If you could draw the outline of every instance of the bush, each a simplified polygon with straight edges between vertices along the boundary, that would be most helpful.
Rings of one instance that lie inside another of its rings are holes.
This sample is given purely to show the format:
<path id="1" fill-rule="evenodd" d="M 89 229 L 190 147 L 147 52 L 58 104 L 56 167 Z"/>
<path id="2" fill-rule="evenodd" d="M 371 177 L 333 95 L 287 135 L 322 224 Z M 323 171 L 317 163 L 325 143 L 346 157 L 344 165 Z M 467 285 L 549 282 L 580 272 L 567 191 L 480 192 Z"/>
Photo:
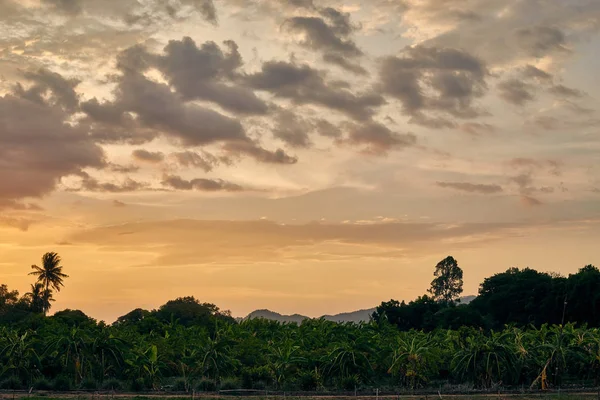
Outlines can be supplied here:
<path id="1" fill-rule="evenodd" d="M 98 388 L 98 384 L 95 379 L 91 378 L 87 378 L 83 380 L 80 385 L 80 389 L 87 390 L 95 390 Z"/>
<path id="2" fill-rule="evenodd" d="M 229 390 L 240 389 L 240 381 L 234 378 L 226 378 L 221 381 L 220 388 L 222 390 Z"/>
<path id="3" fill-rule="evenodd" d="M 105 381 L 102 386 L 102 389 L 107 390 L 111 390 L 118 391 L 122 389 L 122 383 L 118 379 L 112 378 Z"/>
<path id="4" fill-rule="evenodd" d="M 52 385 L 50 381 L 43 377 L 40 377 L 42 378 L 36 379 L 33 383 L 33 388 L 36 390 L 41 390 L 45 391 L 50 390 L 52 389 Z"/>
<path id="5" fill-rule="evenodd" d="M 141 392 L 147 389 L 146 385 L 143 379 L 142 378 L 138 378 L 130 382 L 129 389 L 133 392 Z"/>
<path id="6" fill-rule="evenodd" d="M 340 383 L 342 389 L 347 390 L 349 391 L 354 390 L 360 386 L 360 380 L 358 376 L 359 375 L 351 375 L 342 379 Z"/>
<path id="7" fill-rule="evenodd" d="M 313 391 L 317 390 L 319 382 L 318 383 L 318 378 L 317 374 L 313 371 L 309 371 L 302 373 L 299 377 L 299 382 L 300 388 L 304 391 Z"/>
<path id="8" fill-rule="evenodd" d="M 70 391 L 71 389 L 71 381 L 68 377 L 64 376 L 59 376 L 55 378 L 55 379 L 52 386 L 55 391 Z"/>
<path id="9" fill-rule="evenodd" d="M 22 382 L 19 378 L 15 376 L 12 376 L 0 382 L 0 389 L 9 390 L 19 390 L 24 389 L 24 386 Z"/>
<path id="10" fill-rule="evenodd" d="M 173 391 L 178 392 L 187 392 L 188 387 L 187 382 L 184 378 L 177 378 L 174 382 L 172 388 Z"/>
<path id="11" fill-rule="evenodd" d="M 217 386 L 215 381 L 211 379 L 203 377 L 200 381 L 196 387 L 196 390 L 200 392 L 214 392 L 217 390 Z"/>

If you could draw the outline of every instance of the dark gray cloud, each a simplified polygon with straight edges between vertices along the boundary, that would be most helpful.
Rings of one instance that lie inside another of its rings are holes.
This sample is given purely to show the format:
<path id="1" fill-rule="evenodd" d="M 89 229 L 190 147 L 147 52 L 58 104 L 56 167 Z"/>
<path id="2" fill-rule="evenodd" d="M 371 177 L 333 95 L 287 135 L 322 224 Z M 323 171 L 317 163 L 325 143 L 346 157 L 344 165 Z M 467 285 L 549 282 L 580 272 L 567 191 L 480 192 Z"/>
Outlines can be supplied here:
<path id="1" fill-rule="evenodd" d="M 350 20 L 350 15 L 331 7 L 327 7 L 318 10 L 319 16 L 297 16 L 287 19 L 282 26 L 284 30 L 293 33 L 299 33 L 304 34 L 304 40 L 301 44 L 310 49 L 323 52 L 323 60 L 328 63 L 333 64 L 353 73 L 365 75 L 368 72 L 354 60 L 364 55 L 350 36 L 353 32 L 360 28 L 361 26 L 353 25 Z"/>
<path id="2" fill-rule="evenodd" d="M 501 186 L 494 184 L 476 184 L 464 182 L 437 182 L 437 185 L 444 188 L 448 188 L 471 193 L 490 194 L 495 194 L 503 192 L 503 190 Z"/>
<path id="3" fill-rule="evenodd" d="M 516 79 L 512 79 L 505 81 L 498 84 L 497 87 L 499 91 L 499 96 L 506 101 L 512 104 L 520 106 L 524 105 L 526 103 L 535 99 L 532 86 Z"/>
<path id="4" fill-rule="evenodd" d="M 179 165 L 186 167 L 192 167 L 199 168 L 207 172 L 212 171 L 216 166 L 220 164 L 220 159 L 205 151 L 196 152 L 192 151 L 185 151 L 171 154 L 171 157 L 173 157 Z"/>
<path id="5" fill-rule="evenodd" d="M 132 156 L 135 160 L 154 164 L 162 162 L 166 156 L 161 152 L 152 152 L 142 149 L 137 149 L 132 152 Z"/>
<path id="6" fill-rule="evenodd" d="M 101 168 L 106 165 L 104 152 L 80 126 L 67 124 L 69 116 L 62 108 L 46 105 L 10 94 L 0 97 L 0 183 L 0 200 L 18 200 L 30 197 L 40 197 L 54 190 L 64 176 L 80 174 L 85 167 Z"/>
<path id="7" fill-rule="evenodd" d="M 93 192 L 116 193 L 132 192 L 141 190 L 148 189 L 149 185 L 148 183 L 139 182 L 130 178 L 127 178 L 123 181 L 118 183 L 108 182 L 101 182 L 86 173 L 80 174 L 82 178 L 80 186 L 77 188 L 69 188 L 68 191 L 81 192 Z"/>
<path id="8" fill-rule="evenodd" d="M 524 78 L 529 79 L 534 79 L 539 81 L 543 83 L 552 83 L 553 76 L 547 72 L 540 69 L 534 66 L 527 64 L 522 70 L 522 74 Z"/>
<path id="9" fill-rule="evenodd" d="M 530 56 L 537 57 L 542 57 L 555 51 L 567 51 L 566 44 L 566 39 L 564 34 L 558 27 L 542 26 L 529 27 L 516 30 L 516 36 L 519 44 Z"/>
<path id="10" fill-rule="evenodd" d="M 339 127 L 324 119 L 318 119 L 314 121 L 315 127 L 318 134 L 322 136 L 336 139 L 342 137 L 342 132 Z"/>
<path id="11" fill-rule="evenodd" d="M 214 102 L 227 110 L 235 113 L 250 114 L 266 114 L 267 106 L 265 102 L 257 97 L 253 92 L 247 88 L 231 83 L 231 79 L 238 74 L 238 69 L 243 63 L 236 43 L 232 41 L 223 42 L 228 49 L 227 53 L 223 52 L 219 46 L 213 42 L 205 42 L 199 48 L 190 37 L 185 37 L 181 40 L 171 40 L 164 49 L 165 55 L 151 57 L 142 55 L 142 60 L 150 59 L 159 70 L 164 73 L 169 82 L 185 100 L 199 99 Z"/>
<path id="12" fill-rule="evenodd" d="M 228 154 L 235 157 L 248 156 L 259 162 L 270 164 L 280 164 L 289 165 L 296 164 L 298 161 L 297 157 L 288 155 L 284 150 L 280 149 L 273 151 L 267 150 L 254 143 L 243 141 L 234 142 L 227 143 L 222 147 Z"/>
<path id="13" fill-rule="evenodd" d="M 290 111 L 284 110 L 279 111 L 275 120 L 275 126 L 273 130 L 273 136 L 281 140 L 290 146 L 296 148 L 309 148 L 312 144 L 308 134 L 313 130 L 313 126 L 309 122 Z"/>
<path id="14" fill-rule="evenodd" d="M 495 127 L 493 125 L 485 123 L 468 122 L 460 125 L 460 130 L 466 133 L 477 136 L 484 134 L 492 133 L 496 131 Z"/>
<path id="15" fill-rule="evenodd" d="M 262 65 L 261 71 L 246 77 L 247 83 L 256 89 L 270 92 L 278 97 L 290 99 L 297 104 L 317 104 L 341 112 L 356 120 L 369 120 L 375 113 L 375 109 L 386 103 L 384 98 L 375 92 L 355 93 L 336 84 L 325 80 L 325 73 L 312 68 L 306 64 L 298 64 L 280 61 L 269 61 Z"/>
<path id="16" fill-rule="evenodd" d="M 50 6 L 58 12 L 73 16 L 82 13 L 82 8 L 83 0 L 42 0 L 42 2 Z"/>
<path id="17" fill-rule="evenodd" d="M 194 6 L 197 11 L 203 16 L 205 20 L 211 22 L 215 24 L 217 23 L 217 12 L 213 0 L 179 0 L 184 4 L 188 4 Z"/>
<path id="18" fill-rule="evenodd" d="M 106 169 L 113 172 L 122 173 L 124 174 L 131 173 L 139 171 L 140 167 L 135 165 L 121 165 L 112 163 L 108 163 Z"/>
<path id="19" fill-rule="evenodd" d="M 375 155 L 384 155 L 393 150 L 398 150 L 414 146 L 417 140 L 415 135 L 408 133 L 403 134 L 392 131 L 386 126 L 377 122 L 369 122 L 362 124 L 347 123 L 344 127 L 347 132 L 347 137 L 340 139 L 340 143 L 361 147 L 364 153 Z"/>
<path id="20" fill-rule="evenodd" d="M 535 207 L 543 205 L 543 202 L 536 198 L 526 195 L 522 195 L 520 198 L 522 204 L 527 207 Z"/>
<path id="21" fill-rule="evenodd" d="M 323 55 L 323 60 L 328 63 L 336 65 L 348 71 L 358 75 L 367 75 L 368 73 L 366 69 L 359 64 L 354 62 L 343 56 L 339 54 L 329 53 Z"/>
<path id="22" fill-rule="evenodd" d="M 211 192 L 222 191 L 236 192 L 246 190 L 241 186 L 233 183 L 218 179 L 217 180 L 200 178 L 189 180 L 184 179 L 178 176 L 172 175 L 165 175 L 162 181 L 162 185 L 177 190 L 194 190 Z"/>
<path id="23" fill-rule="evenodd" d="M 144 128 L 155 129 L 161 132 L 179 140 L 185 145 L 197 146 L 215 142 L 233 140 L 248 140 L 244 128 L 238 120 L 231 118 L 212 110 L 193 104 L 186 103 L 166 85 L 152 81 L 141 74 L 130 72 L 126 72 L 119 77 L 114 102 L 99 104 L 100 109 L 117 110 L 108 114 L 117 120 L 121 120 L 126 112 L 131 112 L 137 115 L 137 123 Z M 87 114 L 93 118 L 95 114 Z"/>
<path id="24" fill-rule="evenodd" d="M 74 89 L 81 81 L 74 79 L 67 79 L 56 73 L 44 69 L 40 69 L 34 72 L 28 71 L 23 74 L 23 77 L 34 84 L 25 89 L 21 83 L 17 83 L 14 90 L 17 95 L 24 98 L 42 105 L 60 106 L 69 112 L 74 112 L 79 104 L 79 96 Z"/>
<path id="25" fill-rule="evenodd" d="M 575 89 L 567 87 L 561 84 L 553 86 L 549 90 L 549 92 L 560 98 L 578 98 L 583 97 L 584 93 L 582 91 Z"/>
<path id="26" fill-rule="evenodd" d="M 473 105 L 475 99 L 482 97 L 488 89 L 485 80 L 487 71 L 483 62 L 464 51 L 450 48 L 440 48 L 417 46 L 405 48 L 399 57 L 393 56 L 385 57 L 380 64 L 379 75 L 381 90 L 388 95 L 398 99 L 402 102 L 404 114 L 416 117 L 413 122 L 426 124 L 432 118 L 422 114 L 429 112 L 435 112 L 461 118 L 471 118 L 482 114 Z"/>

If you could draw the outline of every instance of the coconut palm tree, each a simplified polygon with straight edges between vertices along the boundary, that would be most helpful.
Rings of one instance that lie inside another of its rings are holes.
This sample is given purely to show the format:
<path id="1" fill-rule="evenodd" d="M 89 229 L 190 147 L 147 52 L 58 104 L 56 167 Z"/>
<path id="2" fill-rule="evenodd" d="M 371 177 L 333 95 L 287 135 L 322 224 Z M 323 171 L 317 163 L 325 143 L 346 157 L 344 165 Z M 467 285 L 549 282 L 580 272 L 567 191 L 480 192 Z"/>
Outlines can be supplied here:
<path id="1" fill-rule="evenodd" d="M 43 285 L 44 291 L 44 313 L 47 313 L 50 307 L 51 295 L 51 289 L 58 291 L 64 286 L 63 279 L 69 277 L 62 272 L 63 267 L 61 264 L 61 258 L 56 252 L 49 252 L 42 256 L 42 266 L 32 265 L 31 267 L 34 271 L 29 274 L 32 275 L 37 276 L 37 282 Z"/>
<path id="2" fill-rule="evenodd" d="M 37 282 L 31 285 L 31 291 L 25 294 L 26 298 L 28 299 L 32 311 L 38 313 L 46 313 L 50 309 L 51 305 L 50 303 L 55 301 L 52 294 L 50 290 L 46 290 L 41 282 Z"/>

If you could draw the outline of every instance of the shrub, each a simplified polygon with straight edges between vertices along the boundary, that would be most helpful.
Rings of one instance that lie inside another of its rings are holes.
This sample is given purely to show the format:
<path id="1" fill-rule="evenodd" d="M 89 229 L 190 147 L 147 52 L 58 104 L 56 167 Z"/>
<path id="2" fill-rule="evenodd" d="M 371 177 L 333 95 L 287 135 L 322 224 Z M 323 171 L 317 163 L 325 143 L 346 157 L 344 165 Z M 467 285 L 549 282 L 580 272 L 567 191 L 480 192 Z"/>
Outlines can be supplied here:
<path id="1" fill-rule="evenodd" d="M 0 389 L 9 390 L 19 390 L 24 388 L 24 386 L 22 382 L 19 378 L 15 376 L 12 376 L 0 382 Z"/>
<path id="2" fill-rule="evenodd" d="M 118 379 L 112 378 L 105 381 L 102 386 L 102 389 L 107 390 L 111 390 L 118 391 L 122 389 L 122 383 Z"/>
<path id="3" fill-rule="evenodd" d="M 143 379 L 142 378 L 138 378 L 130 382 L 129 389 L 133 392 L 141 392 L 147 389 L 146 385 Z"/>
<path id="4" fill-rule="evenodd" d="M 33 383 L 33 388 L 36 390 L 42 390 L 46 391 L 52 389 L 52 385 L 50 381 L 43 377 L 36 379 Z"/>
<path id="5" fill-rule="evenodd" d="M 188 387 L 187 382 L 184 378 L 176 378 L 174 382 L 172 388 L 173 391 L 180 392 L 187 392 Z"/>
<path id="6" fill-rule="evenodd" d="M 55 379 L 52 386 L 55 391 L 70 391 L 71 389 L 71 381 L 68 377 L 64 376 L 59 376 L 55 378 Z"/>
<path id="7" fill-rule="evenodd" d="M 80 387 L 81 389 L 86 390 L 95 390 L 98 388 L 98 384 L 96 380 L 92 378 L 86 378 L 81 382 Z"/>
<path id="8" fill-rule="evenodd" d="M 213 392 L 217 390 L 217 386 L 215 381 L 211 379 L 203 377 L 200 381 L 196 387 L 196 390 L 200 392 Z"/>
<path id="9" fill-rule="evenodd" d="M 226 378 L 221 381 L 220 388 L 222 390 L 229 390 L 240 389 L 240 381 L 234 378 Z"/>
<path id="10" fill-rule="evenodd" d="M 299 377 L 299 382 L 300 388 L 304 391 L 315 391 L 318 387 L 318 378 L 317 374 L 313 371 L 309 371 L 302 373 Z"/>

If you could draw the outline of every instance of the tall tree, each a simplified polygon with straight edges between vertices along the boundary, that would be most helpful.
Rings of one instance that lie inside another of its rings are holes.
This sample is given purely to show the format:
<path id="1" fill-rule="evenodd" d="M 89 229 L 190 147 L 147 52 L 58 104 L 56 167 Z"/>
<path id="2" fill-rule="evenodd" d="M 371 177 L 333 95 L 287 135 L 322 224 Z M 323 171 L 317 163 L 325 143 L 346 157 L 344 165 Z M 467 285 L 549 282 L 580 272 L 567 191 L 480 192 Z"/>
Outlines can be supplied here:
<path id="1" fill-rule="evenodd" d="M 449 303 L 456 302 L 463 290 L 463 271 L 458 265 L 457 261 L 451 256 L 448 256 L 437 264 L 434 274 L 435 278 L 431 283 L 431 287 L 429 291 L 437 301 Z"/>
<path id="2" fill-rule="evenodd" d="M 51 302 L 55 301 L 50 290 L 45 289 L 44 284 L 37 282 L 31 285 L 31 291 L 25 294 L 25 296 L 29 302 L 32 311 L 36 313 L 45 313 L 49 310 L 51 306 Z"/>
<path id="3" fill-rule="evenodd" d="M 44 311 L 46 314 L 50 307 L 51 295 L 51 289 L 59 291 L 64 284 L 63 282 L 64 278 L 68 278 L 68 276 L 62 272 L 63 268 L 60 256 L 54 252 L 48 252 L 42 256 L 42 266 L 32 265 L 31 267 L 34 271 L 29 274 L 32 275 L 37 276 L 37 281 L 43 285 L 44 289 L 44 301 L 45 307 Z"/>

